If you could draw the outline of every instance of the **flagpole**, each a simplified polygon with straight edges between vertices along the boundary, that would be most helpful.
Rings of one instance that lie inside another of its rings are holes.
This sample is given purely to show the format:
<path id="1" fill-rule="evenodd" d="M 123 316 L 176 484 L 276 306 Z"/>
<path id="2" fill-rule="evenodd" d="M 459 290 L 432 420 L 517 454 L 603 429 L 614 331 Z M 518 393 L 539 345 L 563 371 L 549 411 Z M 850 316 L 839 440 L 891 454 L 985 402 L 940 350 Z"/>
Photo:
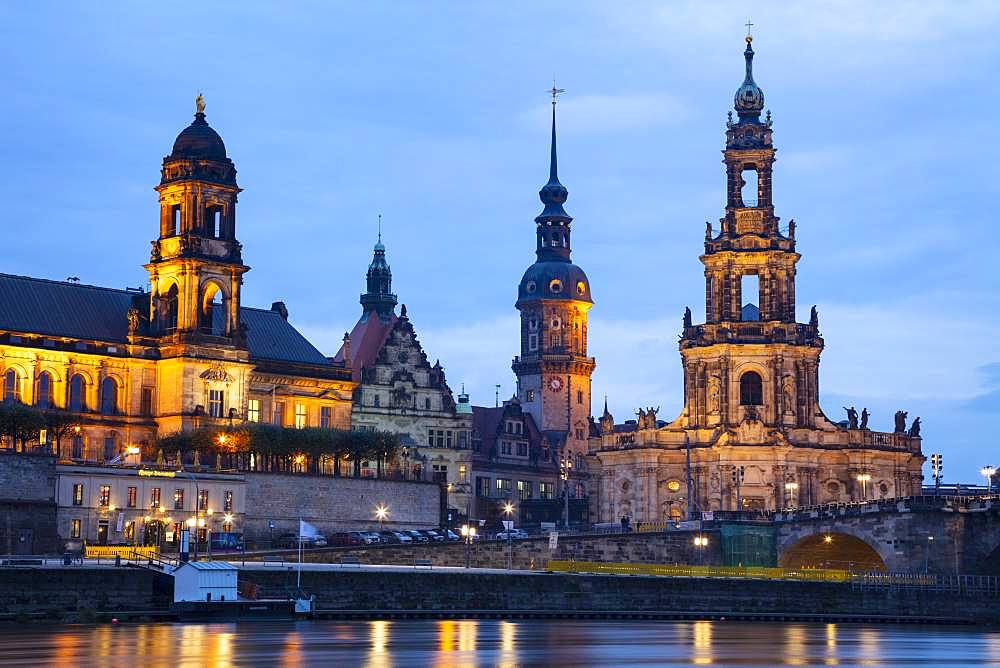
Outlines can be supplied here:
<path id="1" fill-rule="evenodd" d="M 297 582 L 296 587 L 298 591 L 300 589 L 301 581 L 301 573 L 302 551 L 302 521 L 300 516 L 299 534 L 298 537 L 298 557 L 297 578 Z M 298 593 L 295 594 L 298 596 Z"/>

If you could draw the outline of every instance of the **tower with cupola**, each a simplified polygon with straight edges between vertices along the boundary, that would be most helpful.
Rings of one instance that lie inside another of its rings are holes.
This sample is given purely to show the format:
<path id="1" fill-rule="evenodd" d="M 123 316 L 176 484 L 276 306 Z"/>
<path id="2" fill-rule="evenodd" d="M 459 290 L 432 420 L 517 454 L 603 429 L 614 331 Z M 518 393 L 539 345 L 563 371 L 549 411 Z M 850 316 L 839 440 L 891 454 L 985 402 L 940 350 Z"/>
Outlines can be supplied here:
<path id="1" fill-rule="evenodd" d="M 586 452 L 591 404 L 591 378 L 596 361 L 587 355 L 588 313 L 593 304 L 589 281 L 583 270 L 571 261 L 571 218 L 563 208 L 569 194 L 558 178 L 556 136 L 556 96 L 560 91 L 553 87 L 553 99 L 549 180 L 538 193 L 545 208 L 536 218 L 536 260 L 525 272 L 519 284 L 516 306 L 520 313 L 520 354 L 514 359 L 512 367 L 518 379 L 518 397 L 524 410 L 531 414 L 548 440 L 567 454 L 578 455 Z"/>
<path id="2" fill-rule="evenodd" d="M 160 184 L 156 188 L 160 203 L 159 236 L 153 241 L 150 261 L 146 266 L 150 280 L 149 331 L 180 343 L 205 343 L 245 348 L 246 342 L 240 319 L 240 294 L 244 273 L 250 269 L 243 262 L 241 245 L 236 237 L 236 204 L 239 191 L 234 163 L 227 155 L 222 138 L 206 123 L 204 99 L 198 95 L 194 121 L 177 136 L 171 153 L 163 159 Z"/>
<path id="3" fill-rule="evenodd" d="M 814 311 L 809 323 L 796 323 L 795 282 L 796 264 L 800 257 L 795 248 L 795 222 L 782 227 L 772 201 L 772 169 L 775 159 L 770 112 L 762 119 L 765 95 L 754 79 L 752 37 L 748 36 L 744 53 L 746 74 L 733 99 L 737 119 L 729 118 L 723 155 L 727 180 L 725 213 L 717 230 L 707 224 L 702 261 L 705 278 L 705 324 L 695 326 L 686 315 L 680 346 L 685 378 L 685 405 L 683 418 L 690 427 L 730 427 L 746 422 L 761 422 L 768 427 L 815 427 L 822 418 L 818 400 L 818 364 L 823 345 Z"/>

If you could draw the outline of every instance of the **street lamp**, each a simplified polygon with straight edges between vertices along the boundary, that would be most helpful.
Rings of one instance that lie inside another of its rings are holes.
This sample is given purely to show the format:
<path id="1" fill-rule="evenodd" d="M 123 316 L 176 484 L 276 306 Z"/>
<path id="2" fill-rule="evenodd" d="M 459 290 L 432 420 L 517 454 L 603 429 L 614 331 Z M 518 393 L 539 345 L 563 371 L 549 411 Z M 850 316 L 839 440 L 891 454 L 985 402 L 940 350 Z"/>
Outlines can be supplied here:
<path id="1" fill-rule="evenodd" d="M 996 468 L 992 465 L 988 465 L 981 468 L 980 472 L 986 480 L 987 495 L 992 493 L 992 478 L 996 472 Z"/>
<path id="2" fill-rule="evenodd" d="M 694 546 L 698 549 L 699 561 L 699 565 L 702 565 L 704 560 L 704 548 L 706 548 L 708 544 L 708 537 L 703 535 L 696 535 L 693 542 Z"/>
<path id="3" fill-rule="evenodd" d="M 793 504 L 792 505 L 792 500 L 796 498 L 796 494 L 799 486 L 797 482 L 786 482 L 784 486 L 786 494 L 786 508 L 791 508 Z"/>
<path id="4" fill-rule="evenodd" d="M 465 542 L 465 554 L 466 568 L 470 568 L 470 562 L 471 558 L 470 551 L 471 543 L 474 539 L 476 535 L 476 527 L 468 525 L 463 525 L 460 530 L 462 536 Z"/>
<path id="5" fill-rule="evenodd" d="M 381 504 L 375 508 L 375 516 L 379 523 L 380 531 L 382 531 L 384 525 L 383 524 L 389 513 L 388 509 L 385 505 Z"/>
<path id="6" fill-rule="evenodd" d="M 560 478 L 563 482 L 565 502 L 565 526 L 568 532 L 570 522 L 569 499 L 569 478 L 573 465 L 570 454 L 567 454 L 560 458 Z"/>
<path id="7" fill-rule="evenodd" d="M 862 473 L 857 475 L 856 479 L 861 483 L 862 487 L 862 499 L 863 501 L 867 500 L 867 484 L 871 479 L 871 475 L 867 473 Z"/>
<path id="8" fill-rule="evenodd" d="M 924 572 L 926 575 L 929 571 L 929 551 L 934 538 L 932 535 L 928 535 L 925 550 L 925 559 Z"/>
<path id="9" fill-rule="evenodd" d="M 508 570 L 512 570 L 512 534 L 513 522 L 511 519 L 514 509 L 513 504 L 508 501 L 503 505 L 503 511 L 508 520 L 505 526 L 507 535 L 508 549 L 508 557 L 507 564 Z"/>

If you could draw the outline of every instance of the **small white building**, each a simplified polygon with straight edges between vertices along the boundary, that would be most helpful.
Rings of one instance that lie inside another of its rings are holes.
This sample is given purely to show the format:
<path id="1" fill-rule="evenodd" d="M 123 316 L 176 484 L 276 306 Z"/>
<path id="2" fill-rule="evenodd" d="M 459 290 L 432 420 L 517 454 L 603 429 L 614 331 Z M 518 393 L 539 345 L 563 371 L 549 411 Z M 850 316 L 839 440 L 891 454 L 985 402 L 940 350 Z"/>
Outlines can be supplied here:
<path id="1" fill-rule="evenodd" d="M 207 562 L 184 562 L 173 571 L 174 583 L 174 602 L 217 602 L 238 600 L 238 569 L 232 564 L 222 561 L 211 561 Z"/>

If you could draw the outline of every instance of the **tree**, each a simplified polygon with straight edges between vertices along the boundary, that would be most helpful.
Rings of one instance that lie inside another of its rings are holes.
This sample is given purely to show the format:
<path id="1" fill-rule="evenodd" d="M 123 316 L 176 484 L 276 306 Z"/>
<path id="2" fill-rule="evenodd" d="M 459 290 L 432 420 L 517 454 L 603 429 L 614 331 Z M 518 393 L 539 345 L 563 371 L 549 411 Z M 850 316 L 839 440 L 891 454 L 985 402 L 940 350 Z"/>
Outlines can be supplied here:
<path id="1" fill-rule="evenodd" d="M 79 423 L 77 417 L 72 413 L 57 409 L 48 409 L 41 412 L 41 416 L 49 437 L 53 439 L 55 447 L 55 453 L 58 457 L 62 458 L 61 445 L 62 438 L 68 435 Z"/>
<path id="2" fill-rule="evenodd" d="M 6 402 L 0 405 L 0 433 L 13 447 L 22 451 L 26 450 L 29 442 L 38 438 L 40 430 L 44 427 L 44 421 L 40 412 L 36 410 L 18 402 Z"/>

